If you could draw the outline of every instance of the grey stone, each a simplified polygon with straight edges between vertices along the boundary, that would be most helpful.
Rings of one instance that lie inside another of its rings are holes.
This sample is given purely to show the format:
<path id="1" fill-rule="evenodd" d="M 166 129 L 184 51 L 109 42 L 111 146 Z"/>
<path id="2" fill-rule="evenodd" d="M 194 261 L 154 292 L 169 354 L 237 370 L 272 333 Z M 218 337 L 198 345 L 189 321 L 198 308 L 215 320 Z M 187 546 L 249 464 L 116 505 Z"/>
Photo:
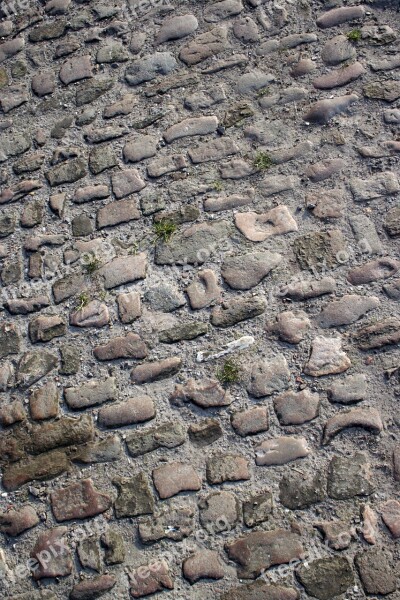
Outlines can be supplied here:
<path id="1" fill-rule="evenodd" d="M 163 24 L 155 40 L 155 45 L 159 45 L 168 41 L 180 39 L 194 33 L 198 27 L 198 20 L 193 14 L 186 14 L 181 16 L 177 16 L 167 19 Z"/>
<path id="2" fill-rule="evenodd" d="M 186 65 L 191 66 L 195 65 L 222 52 L 228 45 L 227 36 L 227 29 L 224 27 L 216 27 L 195 37 L 194 39 L 181 49 L 179 57 Z"/>
<path id="3" fill-rule="evenodd" d="M 353 58 L 356 56 L 356 51 L 354 47 L 344 35 L 339 35 L 327 41 L 323 47 L 321 53 L 321 57 L 324 62 L 329 65 L 336 65 Z"/>
<path id="4" fill-rule="evenodd" d="M 177 62 L 173 55 L 169 52 L 156 52 L 153 55 L 139 59 L 128 66 L 125 72 L 125 78 L 129 85 L 135 86 L 141 83 L 153 80 L 160 75 L 166 75 L 168 74 L 177 68 Z"/>
<path id="5" fill-rule="evenodd" d="M 318 317 L 318 324 L 323 328 L 336 327 L 342 325 L 348 325 L 357 321 L 368 312 L 379 307 L 381 301 L 375 296 L 362 296 L 354 294 L 349 294 L 336 301 L 331 302 L 324 307 Z"/>
<path id="6" fill-rule="evenodd" d="M 117 394 L 116 381 L 114 377 L 109 377 L 104 380 L 93 380 L 78 387 L 71 387 L 65 388 L 64 393 L 66 402 L 71 409 L 81 409 L 102 404 L 107 401 L 117 399 Z"/>
<path id="7" fill-rule="evenodd" d="M 329 600 L 337 597 L 346 592 L 348 588 L 354 585 L 354 575 L 347 557 L 333 556 L 331 557 L 318 559 L 306 565 L 301 565 L 295 569 L 296 576 L 309 594 L 321 600 Z"/>
<path id="8" fill-rule="evenodd" d="M 367 391 L 367 381 L 366 374 L 357 374 L 348 376 L 342 380 L 334 382 L 328 390 L 328 397 L 334 402 L 338 402 L 342 404 L 350 404 L 361 401 L 366 397 Z"/>
<path id="9" fill-rule="evenodd" d="M 134 457 L 140 456 L 158 449 L 159 448 L 164 448 L 168 449 L 177 447 L 183 444 L 186 440 L 186 432 L 180 422 L 168 422 L 159 426 L 136 432 L 127 436 L 126 441 L 129 454 Z"/>
<path id="10" fill-rule="evenodd" d="M 366 455 L 359 452 L 350 457 L 334 456 L 329 465 L 328 474 L 328 494 L 332 499 L 343 500 L 359 496 L 367 496 L 373 493 L 374 489 L 371 479 L 370 467 Z"/>
<path id="11" fill-rule="evenodd" d="M 58 362 L 56 357 L 44 351 L 36 350 L 27 352 L 22 356 L 17 369 L 17 383 L 23 387 L 28 387 L 43 377 L 57 366 Z"/>
<path id="12" fill-rule="evenodd" d="M 167 283 L 161 283 L 160 285 L 154 286 L 148 289 L 144 296 L 146 301 L 150 304 L 151 309 L 156 311 L 171 312 L 185 305 L 186 301 L 184 295 L 175 288 Z"/>
<path id="13" fill-rule="evenodd" d="M 165 539 L 176 541 L 180 541 L 188 536 L 193 532 L 194 526 L 195 509 L 194 505 L 188 502 L 182 503 L 171 502 L 168 506 L 159 508 L 157 512 L 149 518 L 141 520 L 138 529 L 140 538 L 142 543 L 146 544 Z"/>
<path id="14" fill-rule="evenodd" d="M 51 187 L 58 186 L 64 183 L 73 183 L 84 177 L 87 173 L 86 161 L 81 158 L 76 158 L 56 166 L 45 173 Z"/>
<path id="15" fill-rule="evenodd" d="M 118 497 L 114 504 L 115 512 L 117 518 L 135 517 L 141 515 L 152 514 L 154 510 L 154 501 L 147 477 L 143 472 L 141 472 L 131 477 L 121 477 L 113 479 L 113 483 L 118 489 Z"/>
<path id="16" fill-rule="evenodd" d="M 230 228 L 228 222 L 224 221 L 215 221 L 196 224 L 186 229 L 181 233 L 180 231 L 175 234 L 169 242 L 161 242 L 156 246 L 155 259 L 156 264 L 160 265 L 171 264 L 202 264 L 213 254 L 220 243 L 228 237 Z"/>
<path id="17" fill-rule="evenodd" d="M 326 499 L 326 477 L 320 470 L 315 473 L 305 473 L 294 472 L 286 474 L 281 480 L 279 485 L 280 493 L 279 497 L 282 504 L 287 508 L 294 510 L 305 509 Z"/>
<path id="18" fill-rule="evenodd" d="M 80 84 L 76 89 L 76 105 L 79 107 L 93 102 L 102 96 L 113 87 L 115 83 L 113 79 L 101 79 L 95 78 L 95 79 L 86 81 Z"/>
<path id="19" fill-rule="evenodd" d="M 281 263 L 282 259 L 281 254 L 264 251 L 235 256 L 226 258 L 223 263 L 221 269 L 222 276 L 231 288 L 235 289 L 246 290 L 251 289 L 257 285 L 275 268 Z"/>
<path id="20" fill-rule="evenodd" d="M 388 171 L 386 172 L 379 173 L 370 178 L 354 178 L 350 180 L 350 186 L 355 202 L 368 201 L 377 198 L 397 193 L 400 189 L 400 185 L 396 175 L 392 172 Z"/>
<path id="21" fill-rule="evenodd" d="M 250 380 L 246 388 L 251 395 L 257 398 L 268 396 L 276 392 L 280 392 L 289 387 L 290 381 L 290 372 L 285 357 L 281 354 L 266 360 L 260 360 L 253 365 L 250 372 Z"/>

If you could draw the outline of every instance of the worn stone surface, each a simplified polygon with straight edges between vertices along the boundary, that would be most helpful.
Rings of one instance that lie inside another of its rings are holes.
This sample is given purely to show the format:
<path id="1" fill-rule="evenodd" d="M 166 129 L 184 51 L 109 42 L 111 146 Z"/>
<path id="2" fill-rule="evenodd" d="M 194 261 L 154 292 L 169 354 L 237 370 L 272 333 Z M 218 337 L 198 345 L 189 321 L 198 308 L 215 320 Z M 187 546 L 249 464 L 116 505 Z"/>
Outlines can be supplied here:
<path id="1" fill-rule="evenodd" d="M 105 494 L 101 493 L 94 488 L 93 483 L 90 479 L 88 479 L 54 491 L 51 495 L 51 502 L 53 512 L 57 521 L 64 521 L 74 519 L 81 519 L 94 516 L 107 510 L 112 504 L 110 497 Z"/>
<path id="2" fill-rule="evenodd" d="M 386 593 L 398 554 L 400 457 L 398 439 L 400 262 L 399 257 L 399 41 L 397 0 L 179 1 L 6 0 L 0 7 L 0 460 L 2 483 L 0 522 L 4 536 L 0 559 L 6 596 L 22 600 L 147 597 L 152 594 L 199 600 L 308 600 L 324 593 L 333 598 L 396 597 L 398 589 Z M 235 565 L 225 548 L 252 532 L 262 536 L 282 530 L 300 535 L 307 557 L 287 563 L 283 572 L 268 566 L 268 546 L 253 544 L 247 557 L 264 563 L 250 586 Z M 57 525 L 51 499 L 54 494 L 71 517 L 64 540 L 69 556 L 53 556 L 40 567 L 44 586 L 21 574 L 40 535 L 56 550 L 58 541 L 45 538 Z M 316 559 L 347 560 L 355 577 L 346 590 L 347 569 L 340 566 L 314 572 Z M 109 508 L 90 517 L 82 489 L 90 478 L 89 494 Z M 294 573 L 307 563 L 316 580 L 305 586 Z"/>
<path id="3" fill-rule="evenodd" d="M 310 451 L 304 438 L 297 438 L 285 436 L 273 438 L 263 442 L 255 448 L 256 464 L 263 466 L 282 465 L 297 459 L 299 458 L 303 458 L 309 455 Z"/>
<path id="4" fill-rule="evenodd" d="M 263 360 L 254 364 L 250 372 L 250 380 L 247 389 L 249 393 L 257 398 L 268 396 L 276 392 L 281 391 L 289 387 L 290 379 L 290 372 L 285 358 L 282 354 L 268 360 Z"/>
<path id="5" fill-rule="evenodd" d="M 349 458 L 335 456 L 330 462 L 328 474 L 328 493 L 330 497 L 337 499 L 344 499 L 351 498 L 355 496 L 368 496 L 373 492 L 374 488 L 371 479 L 370 467 L 365 454 L 358 453 Z"/>
<path id="6" fill-rule="evenodd" d="M 284 476 L 281 480 L 279 485 L 280 493 L 279 497 L 282 504 L 291 510 L 304 509 L 323 501 L 326 497 L 326 478 L 322 472 L 310 473 L 305 474 L 301 472 L 297 471 Z"/>
<path id="7" fill-rule="evenodd" d="M 306 566 L 301 565 L 296 570 L 296 576 L 309 594 L 321 600 L 329 600 L 345 592 L 348 588 L 354 584 L 354 575 L 349 562 L 345 557 L 337 556 L 336 557 L 319 559 Z"/>
<path id="8" fill-rule="evenodd" d="M 264 568 L 268 569 L 270 566 L 283 564 L 295 559 L 299 559 L 303 553 L 303 549 L 299 535 L 283 529 L 277 529 L 274 531 L 263 531 L 251 532 L 227 545 L 226 548 L 230 559 L 238 563 L 238 576 L 247 579 L 256 578 Z"/>

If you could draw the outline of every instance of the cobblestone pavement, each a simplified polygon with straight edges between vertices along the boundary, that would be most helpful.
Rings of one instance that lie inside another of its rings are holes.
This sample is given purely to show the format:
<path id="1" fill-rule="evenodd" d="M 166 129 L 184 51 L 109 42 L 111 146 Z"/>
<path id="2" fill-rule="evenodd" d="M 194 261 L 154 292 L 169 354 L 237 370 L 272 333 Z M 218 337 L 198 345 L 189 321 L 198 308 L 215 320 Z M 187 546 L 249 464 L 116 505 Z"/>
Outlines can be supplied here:
<path id="1" fill-rule="evenodd" d="M 27 600 L 162 598 L 180 600 L 400 599 L 398 576 L 400 525 L 400 350 L 400 193 L 400 6 L 398 0 L 192 0 L 10 0 L 1 2 L 0 38 L 0 469 L 0 598 Z"/>

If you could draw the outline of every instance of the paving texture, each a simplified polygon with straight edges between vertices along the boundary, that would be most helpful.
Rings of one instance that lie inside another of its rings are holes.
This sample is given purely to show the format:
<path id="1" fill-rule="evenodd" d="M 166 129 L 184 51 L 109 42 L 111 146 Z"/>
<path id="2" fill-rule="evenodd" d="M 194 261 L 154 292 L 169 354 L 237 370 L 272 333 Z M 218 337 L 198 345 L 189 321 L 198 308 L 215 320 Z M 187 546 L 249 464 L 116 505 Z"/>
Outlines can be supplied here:
<path id="1" fill-rule="evenodd" d="M 262 600 L 400 598 L 398 578 L 400 523 L 400 446 L 398 405 L 400 393 L 400 193 L 400 15 L 398 1 L 311 0 L 264 2 L 260 0 L 108 2 L 89 0 L 2 2 L 0 28 L 0 462 L 0 554 L 1 598 L 38 600 L 139 598 L 154 594 L 177 600 Z"/>

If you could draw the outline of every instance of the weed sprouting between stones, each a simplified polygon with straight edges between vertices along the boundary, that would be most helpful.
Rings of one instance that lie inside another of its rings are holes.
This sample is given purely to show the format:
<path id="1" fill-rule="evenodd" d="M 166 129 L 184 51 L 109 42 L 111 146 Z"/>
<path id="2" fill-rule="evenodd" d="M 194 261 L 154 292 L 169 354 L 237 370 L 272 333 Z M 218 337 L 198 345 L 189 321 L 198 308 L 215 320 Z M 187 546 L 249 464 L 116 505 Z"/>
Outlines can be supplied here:
<path id="1" fill-rule="evenodd" d="M 239 368 L 232 359 L 226 360 L 221 368 L 217 370 L 216 375 L 219 382 L 224 385 L 230 385 L 239 381 L 240 376 L 240 372 Z"/>
<path id="2" fill-rule="evenodd" d="M 160 240 L 164 242 L 169 242 L 177 229 L 177 225 L 171 221 L 162 219 L 158 222 L 154 223 L 153 227 L 156 237 L 156 241 Z"/>

